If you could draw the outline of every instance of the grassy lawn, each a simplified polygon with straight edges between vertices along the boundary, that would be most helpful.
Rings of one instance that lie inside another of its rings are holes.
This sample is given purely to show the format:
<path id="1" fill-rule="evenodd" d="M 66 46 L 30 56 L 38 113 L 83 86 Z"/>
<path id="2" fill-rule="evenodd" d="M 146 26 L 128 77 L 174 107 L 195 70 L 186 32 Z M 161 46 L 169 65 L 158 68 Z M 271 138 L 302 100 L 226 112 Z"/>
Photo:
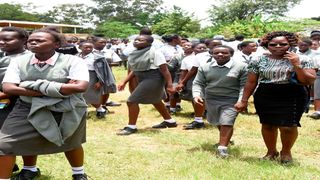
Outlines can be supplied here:
<path id="1" fill-rule="evenodd" d="M 128 136 L 117 136 L 116 132 L 127 124 L 127 108 L 125 103 L 129 94 L 128 90 L 111 95 L 111 99 L 122 103 L 122 106 L 109 108 L 115 113 L 108 114 L 105 119 L 96 119 L 94 109 L 90 107 L 87 128 L 87 142 L 84 146 L 85 152 L 85 169 L 90 178 L 95 180 L 118 179 L 232 179 L 320 179 L 320 121 L 313 120 L 304 115 L 301 121 L 302 126 L 299 130 L 299 137 L 293 149 L 294 164 L 289 166 L 281 166 L 278 162 L 264 161 L 258 160 L 267 153 L 260 132 L 260 124 L 257 116 L 240 114 L 236 121 L 233 139 L 236 144 L 229 147 L 231 156 L 227 159 L 221 159 L 216 157 L 213 145 L 218 142 L 218 130 L 208 124 L 204 130 L 186 131 L 182 129 L 182 125 L 191 121 L 192 108 L 189 102 L 182 102 L 183 111 L 174 116 L 178 123 L 178 128 L 158 130 L 150 129 L 153 125 L 163 120 L 151 105 L 140 106 L 140 113 L 138 121 L 138 133 Z M 63 154 L 39 156 L 38 165 L 42 173 L 41 179 L 71 179 L 71 169 Z M 118 81 L 125 77 L 126 72 L 123 68 L 117 67 L 113 69 Z M 250 112 L 255 111 L 250 105 Z M 21 166 L 21 158 L 18 158 L 19 163 Z M 278 149 L 282 148 L 278 142 Z"/>

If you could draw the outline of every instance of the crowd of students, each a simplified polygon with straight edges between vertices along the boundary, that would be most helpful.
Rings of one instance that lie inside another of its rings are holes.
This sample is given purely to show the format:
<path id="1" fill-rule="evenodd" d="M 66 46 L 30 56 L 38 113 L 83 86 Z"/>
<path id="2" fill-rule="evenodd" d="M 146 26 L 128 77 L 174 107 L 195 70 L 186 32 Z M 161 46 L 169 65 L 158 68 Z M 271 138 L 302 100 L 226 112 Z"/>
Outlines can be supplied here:
<path id="1" fill-rule="evenodd" d="M 16 156 L 22 156 L 24 164 L 21 171 L 13 179 L 32 179 L 40 176 L 40 170 L 36 167 L 37 155 L 64 152 L 71 166 L 73 180 L 87 180 L 83 165 L 84 152 L 81 144 L 86 141 L 86 105 L 92 105 L 96 110 L 96 117 L 103 120 L 108 114 L 107 105 L 115 106 L 122 105 L 109 100 L 109 94 L 124 90 L 127 83 L 131 94 L 127 99 L 128 113 L 128 124 L 116 134 L 119 135 L 129 135 L 138 132 L 137 123 L 139 112 L 139 104 L 152 104 L 162 117 L 162 122 L 151 127 L 154 128 L 175 128 L 178 124 L 172 116 L 182 110 L 181 100 L 192 102 L 194 120 L 184 126 L 184 130 L 205 129 L 204 117 L 219 129 L 219 141 L 216 148 L 218 157 L 225 158 L 229 156 L 228 148 L 233 132 L 233 127 L 239 111 L 247 111 L 248 100 L 252 94 L 256 111 L 262 125 L 262 134 L 267 150 L 264 160 L 275 160 L 280 156 L 280 163 L 292 163 L 291 149 L 298 135 L 299 122 L 303 113 L 307 110 L 310 99 L 314 101 L 315 111 L 310 117 L 316 119 L 320 119 L 320 74 L 316 71 L 320 64 L 320 52 L 319 47 L 320 31 L 313 31 L 309 37 L 299 37 L 293 33 L 282 31 L 270 32 L 257 41 L 247 40 L 241 35 L 237 36 L 235 41 L 227 41 L 220 35 L 210 39 L 190 40 L 176 35 L 164 36 L 161 40 L 153 38 L 151 30 L 147 28 L 141 29 L 140 33 L 131 43 L 127 38 L 120 42 L 117 38 L 110 41 L 103 37 L 91 36 L 84 40 L 80 40 L 73 37 L 66 38 L 51 26 L 35 31 L 30 36 L 24 29 L 13 27 L 4 27 L 0 33 L 0 78 L 1 82 L 0 91 L 0 179 L 9 179 L 14 171 L 19 169 L 15 162 Z M 128 72 L 127 78 L 117 83 L 111 69 L 116 65 L 124 65 Z M 279 152 L 276 145 L 279 130 L 283 149 Z"/>

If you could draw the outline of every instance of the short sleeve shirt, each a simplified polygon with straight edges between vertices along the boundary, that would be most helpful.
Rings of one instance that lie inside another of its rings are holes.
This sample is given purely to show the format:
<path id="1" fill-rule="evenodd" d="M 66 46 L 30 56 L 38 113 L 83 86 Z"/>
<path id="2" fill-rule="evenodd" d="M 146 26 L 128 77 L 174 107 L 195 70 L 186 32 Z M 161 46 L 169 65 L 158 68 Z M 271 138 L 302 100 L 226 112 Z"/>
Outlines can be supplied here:
<path id="1" fill-rule="evenodd" d="M 261 55 L 263 56 L 259 56 L 251 61 L 248 66 L 248 72 L 257 74 L 259 77 L 259 82 L 262 83 L 288 84 L 289 82 L 290 84 L 289 80 L 292 73 L 293 72 L 294 72 L 292 64 L 287 59 L 275 60 L 277 59 L 272 59 L 265 55 Z M 313 68 L 313 64 L 310 58 L 306 56 L 299 56 L 302 67 L 303 68 Z"/>

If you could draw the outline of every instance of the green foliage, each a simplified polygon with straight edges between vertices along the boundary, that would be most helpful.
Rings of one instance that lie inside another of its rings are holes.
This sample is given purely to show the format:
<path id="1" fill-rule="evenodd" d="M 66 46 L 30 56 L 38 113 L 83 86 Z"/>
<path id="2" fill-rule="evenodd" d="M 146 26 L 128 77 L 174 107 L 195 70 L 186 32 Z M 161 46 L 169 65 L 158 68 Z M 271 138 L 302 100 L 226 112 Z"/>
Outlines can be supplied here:
<path id="1" fill-rule="evenodd" d="M 22 5 L 18 4 L 14 4 L 5 3 L 1 4 L 0 5 L 1 12 L 0 15 L 0 19 L 5 20 L 12 20 L 29 21 L 38 21 L 39 19 L 36 14 L 29 13 L 24 11 Z"/>
<path id="2" fill-rule="evenodd" d="M 262 15 L 258 16 L 255 16 L 250 19 L 240 20 L 233 21 L 235 22 L 222 24 L 211 27 L 205 28 L 201 32 L 196 34 L 196 37 L 213 37 L 214 35 L 221 34 L 228 38 L 232 37 L 236 34 L 242 34 L 249 38 L 258 38 L 269 32 L 280 30 L 284 30 L 292 32 L 299 32 L 303 31 L 307 28 L 312 28 L 318 26 L 320 26 L 320 22 L 313 20 L 305 20 L 307 19 L 296 21 L 282 21 L 271 18 L 267 20 L 263 20 Z"/>
<path id="3" fill-rule="evenodd" d="M 250 19 L 255 16 L 262 14 L 268 16 L 273 15 L 280 16 L 284 16 L 284 13 L 289 12 L 287 11 L 302 0 L 267 0 L 269 1 L 261 0 L 221 0 L 221 6 L 213 5 L 211 9 L 208 11 L 212 22 L 215 24 L 220 24 L 233 22 L 239 20 Z"/>
<path id="4" fill-rule="evenodd" d="M 92 17 L 89 12 L 91 11 L 90 7 L 87 6 L 83 4 L 64 4 L 57 6 L 53 7 L 53 9 L 42 15 L 47 18 L 45 19 L 51 20 L 56 23 L 73 24 L 83 25 L 87 23 L 91 23 L 92 21 Z"/>
<path id="5" fill-rule="evenodd" d="M 117 21 L 108 21 L 110 22 L 106 22 L 98 26 L 95 32 L 94 33 L 99 34 L 103 34 L 106 36 L 104 37 L 115 38 L 125 38 L 133 34 L 137 34 L 139 31 L 136 27 L 128 23 L 121 22 Z"/>
<path id="6" fill-rule="evenodd" d="M 98 4 L 93 10 L 92 13 L 98 17 L 102 22 L 106 21 L 119 21 L 132 24 L 132 25 L 145 26 L 151 24 L 152 20 L 152 16 L 158 13 L 161 8 L 162 0 L 92 0 Z"/>
<path id="7" fill-rule="evenodd" d="M 152 28 L 153 32 L 160 35 L 169 34 L 178 34 L 185 37 L 194 36 L 192 35 L 200 30 L 200 22 L 199 20 L 195 20 L 192 18 L 193 14 L 190 15 L 186 12 L 180 8 L 176 6 L 174 6 L 172 11 L 167 13 L 168 14 L 164 15 L 160 18 L 159 19 L 160 21 L 152 26 Z"/>

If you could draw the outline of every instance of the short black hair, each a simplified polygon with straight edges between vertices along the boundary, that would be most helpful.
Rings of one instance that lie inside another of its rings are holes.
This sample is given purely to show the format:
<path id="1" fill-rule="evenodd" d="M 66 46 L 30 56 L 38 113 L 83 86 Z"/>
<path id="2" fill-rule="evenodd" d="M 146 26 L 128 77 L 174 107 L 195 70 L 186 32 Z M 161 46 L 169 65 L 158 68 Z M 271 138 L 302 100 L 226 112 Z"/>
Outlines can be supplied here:
<path id="1" fill-rule="evenodd" d="M 1 32 L 14 32 L 18 33 L 18 37 L 21 39 L 23 39 L 27 40 L 27 39 L 29 35 L 29 33 L 25 30 L 21 28 L 17 27 L 10 26 L 12 27 L 6 26 L 8 27 L 3 27 L 1 30 Z"/>
<path id="2" fill-rule="evenodd" d="M 232 57 L 234 54 L 234 49 L 232 47 L 225 45 L 217 45 L 219 46 L 215 46 L 212 48 L 212 52 L 215 48 L 225 48 L 229 49 L 229 51 Z"/>
<path id="3" fill-rule="evenodd" d="M 55 31 L 51 30 L 47 28 L 43 28 L 33 31 L 33 33 L 31 34 L 41 32 L 50 34 L 54 39 L 55 43 L 56 42 L 61 46 L 63 43 L 63 39 L 64 41 L 63 35 Z"/>

